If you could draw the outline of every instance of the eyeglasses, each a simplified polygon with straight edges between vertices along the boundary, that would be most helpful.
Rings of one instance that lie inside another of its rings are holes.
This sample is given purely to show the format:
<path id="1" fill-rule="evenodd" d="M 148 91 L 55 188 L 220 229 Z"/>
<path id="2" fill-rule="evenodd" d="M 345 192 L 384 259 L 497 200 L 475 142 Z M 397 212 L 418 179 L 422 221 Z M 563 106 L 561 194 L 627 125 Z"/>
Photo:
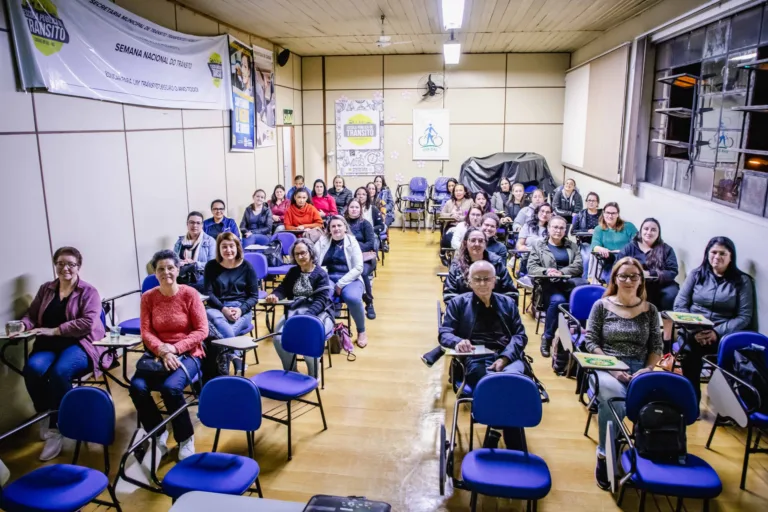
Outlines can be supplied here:
<path id="1" fill-rule="evenodd" d="M 629 281 L 636 282 L 640 280 L 641 279 L 641 275 L 637 273 L 633 274 L 619 274 L 616 276 L 618 281 L 625 282 Z"/>
<path id="2" fill-rule="evenodd" d="M 478 277 L 476 276 L 471 279 L 474 284 L 486 284 L 491 282 L 496 279 L 494 278 L 496 277 Z"/>
<path id="3" fill-rule="evenodd" d="M 188 221 L 187 224 L 191 226 L 200 225 L 202 225 L 202 222 L 198 221 Z"/>
<path id="4" fill-rule="evenodd" d="M 63 269 L 65 268 L 70 269 L 74 269 L 78 267 L 78 263 L 64 262 L 56 262 L 55 265 L 57 269 Z"/>
<path id="5" fill-rule="evenodd" d="M 301 257 L 305 257 L 309 255 L 308 251 L 304 251 L 300 252 L 295 252 L 294 256 L 298 258 Z"/>
<path id="6" fill-rule="evenodd" d="M 469 244 L 474 244 L 476 245 L 485 244 L 486 242 L 485 238 L 479 239 L 481 238 L 475 238 L 473 239 L 468 239 L 467 242 Z"/>
<path id="7" fill-rule="evenodd" d="M 618 215 L 618 213 L 617 211 L 613 211 L 609 212 L 610 211 L 603 211 L 604 215 L 609 216 L 613 216 Z"/>
<path id="8" fill-rule="evenodd" d="M 589 203 L 596 202 L 594 203 L 598 202 L 598 200 L 593 198 L 594 199 L 588 199 L 585 201 Z"/>

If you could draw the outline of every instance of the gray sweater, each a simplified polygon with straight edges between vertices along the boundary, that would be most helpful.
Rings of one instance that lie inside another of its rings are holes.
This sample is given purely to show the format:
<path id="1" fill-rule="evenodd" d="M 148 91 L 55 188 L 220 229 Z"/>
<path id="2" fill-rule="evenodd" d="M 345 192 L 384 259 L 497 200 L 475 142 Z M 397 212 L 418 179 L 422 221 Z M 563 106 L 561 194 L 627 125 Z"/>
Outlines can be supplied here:
<path id="1" fill-rule="evenodd" d="M 587 323 L 586 348 L 589 352 L 594 352 L 598 347 L 607 355 L 615 356 L 621 359 L 628 358 L 646 361 L 650 352 L 661 356 L 663 347 L 660 327 L 658 310 L 654 305 L 649 303 L 647 311 L 629 319 L 623 318 L 609 310 L 605 305 L 606 297 L 594 303 Z"/>

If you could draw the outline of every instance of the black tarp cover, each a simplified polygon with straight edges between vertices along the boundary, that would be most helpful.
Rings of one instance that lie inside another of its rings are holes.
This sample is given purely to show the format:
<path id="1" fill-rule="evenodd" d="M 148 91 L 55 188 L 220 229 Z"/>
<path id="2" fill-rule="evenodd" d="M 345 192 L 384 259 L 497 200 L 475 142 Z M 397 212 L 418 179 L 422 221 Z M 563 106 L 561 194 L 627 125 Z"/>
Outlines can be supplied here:
<path id="1" fill-rule="evenodd" d="M 475 157 L 470 158 L 462 164 L 459 178 L 459 182 L 465 185 L 472 194 L 482 190 L 491 195 L 498 190 L 498 184 L 502 177 L 507 177 L 511 183 L 519 182 L 528 185 L 536 184 L 548 196 L 555 190 L 555 184 L 545 158 L 537 153 L 498 153 L 481 158 Z"/>

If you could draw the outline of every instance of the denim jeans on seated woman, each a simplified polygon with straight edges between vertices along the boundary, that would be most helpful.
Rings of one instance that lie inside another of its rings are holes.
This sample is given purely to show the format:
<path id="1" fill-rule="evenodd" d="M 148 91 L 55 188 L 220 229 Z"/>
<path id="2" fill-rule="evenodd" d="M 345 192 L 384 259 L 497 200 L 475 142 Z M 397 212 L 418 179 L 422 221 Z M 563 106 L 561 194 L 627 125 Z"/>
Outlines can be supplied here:
<path id="1" fill-rule="evenodd" d="M 363 284 L 360 280 L 356 280 L 341 289 L 341 300 L 348 306 L 349 312 L 355 324 L 356 330 L 358 334 L 365 332 L 365 313 L 363 301 L 364 288 Z M 332 286 L 335 290 L 335 283 L 331 283 Z"/>
<path id="2" fill-rule="evenodd" d="M 221 311 L 209 307 L 206 311 L 209 324 L 209 335 L 214 338 L 219 339 L 230 338 L 246 334 L 252 329 L 249 329 L 254 312 L 250 311 L 233 322 L 227 319 Z M 223 303 L 225 307 L 238 307 L 240 302 L 235 301 Z"/>
<path id="3" fill-rule="evenodd" d="M 284 371 L 296 371 L 297 366 L 294 360 L 295 354 L 284 350 L 282 344 L 282 331 L 287 318 L 284 315 L 278 322 L 275 328 L 275 333 L 272 339 L 275 349 L 281 361 Z M 305 358 L 309 375 L 317 378 L 319 374 L 317 364 L 317 359 L 313 358 Z M 322 314 L 323 318 L 321 320 L 324 324 L 326 336 L 329 337 L 334 327 L 334 322 L 330 315 Z"/>
<path id="4" fill-rule="evenodd" d="M 244 238 L 242 242 L 242 246 L 244 249 L 251 245 L 267 245 L 270 240 L 269 236 L 261 234 L 255 234 Z"/>
<path id="5" fill-rule="evenodd" d="M 622 399 L 626 397 L 627 386 L 614 377 L 609 371 L 595 371 L 599 387 L 598 398 L 598 410 L 599 442 L 597 450 L 600 455 L 605 456 L 605 443 L 607 432 L 607 425 L 608 421 L 614 422 L 613 434 L 613 438 L 617 439 L 619 425 L 615 425 L 616 421 L 611 412 L 608 403 L 609 399 L 618 397 Z M 628 373 L 633 374 L 641 369 L 645 366 L 646 361 L 637 359 L 623 358 L 621 360 L 629 366 Z M 614 409 L 622 420 L 626 414 L 626 410 L 625 403 L 620 401 L 613 404 Z M 594 387 L 594 376 L 591 382 Z"/>

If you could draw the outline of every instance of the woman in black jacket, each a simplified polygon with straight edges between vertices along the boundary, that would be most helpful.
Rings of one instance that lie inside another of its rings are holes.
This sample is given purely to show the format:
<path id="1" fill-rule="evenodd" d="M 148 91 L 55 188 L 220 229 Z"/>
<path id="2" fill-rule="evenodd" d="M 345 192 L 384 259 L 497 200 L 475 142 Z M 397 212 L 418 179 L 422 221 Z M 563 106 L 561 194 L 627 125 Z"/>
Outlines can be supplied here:
<path id="1" fill-rule="evenodd" d="M 695 331 L 682 331 L 680 352 L 683 375 L 692 383 L 699 399 L 701 398 L 700 383 L 703 355 L 716 353 L 721 339 L 727 334 L 754 329 L 753 318 L 755 307 L 753 283 L 751 277 L 737 267 L 735 244 L 728 237 L 715 237 L 710 240 L 706 247 L 702 264 L 687 276 L 674 303 L 674 312 L 701 314 L 715 324 L 713 328 Z"/>
<path id="2" fill-rule="evenodd" d="M 602 214 L 602 209 L 599 207 L 600 199 L 598 194 L 594 192 L 589 192 L 586 197 L 585 208 L 573 216 L 572 223 L 571 234 L 575 234 L 577 241 L 579 244 L 582 256 L 584 268 L 582 278 L 588 279 L 591 248 L 592 234 L 599 223 L 599 220 Z"/>
<path id="3" fill-rule="evenodd" d="M 283 299 L 295 300 L 284 315 L 279 321 L 276 327 L 273 342 L 276 351 L 281 360 L 284 370 L 292 371 L 296 369 L 295 354 L 283 350 L 281 340 L 281 332 L 288 317 L 297 314 L 316 316 L 323 324 L 327 336 L 332 332 L 334 325 L 334 316 L 331 296 L 332 290 L 328 275 L 318 263 L 314 247 L 300 238 L 291 248 L 291 255 L 296 263 L 288 272 L 277 288 L 264 299 L 266 303 L 273 304 Z M 305 358 L 310 376 L 317 377 L 317 360 L 310 358 Z"/>
<path id="4" fill-rule="evenodd" d="M 363 296 L 363 300 L 366 305 L 366 314 L 367 318 L 372 320 L 376 318 L 373 302 L 372 289 L 370 281 L 370 276 L 376 268 L 377 261 L 375 248 L 377 238 L 370 223 L 362 217 L 362 209 L 358 199 L 354 199 L 348 204 L 345 216 L 351 232 L 355 237 L 363 254 L 364 266 L 362 276 L 365 292 Z"/>
<path id="5" fill-rule="evenodd" d="M 328 190 L 328 194 L 335 198 L 338 214 L 343 215 L 349 203 L 353 198 L 352 191 L 346 188 L 344 178 L 338 174 L 333 180 L 333 186 Z"/>
<path id="6" fill-rule="evenodd" d="M 583 207 L 583 201 L 576 187 L 575 180 L 571 179 L 567 179 L 564 183 L 563 187 L 556 192 L 553 201 L 553 206 L 556 214 L 566 219 L 570 225 L 574 215 L 581 211 Z"/>
<path id="7" fill-rule="evenodd" d="M 262 189 L 257 189 L 252 196 L 253 202 L 245 211 L 239 227 L 242 234 L 242 244 L 245 248 L 250 245 L 260 243 L 264 245 L 269 242 L 269 237 L 272 233 L 273 221 L 272 213 L 269 207 L 266 203 L 266 192 Z"/>

